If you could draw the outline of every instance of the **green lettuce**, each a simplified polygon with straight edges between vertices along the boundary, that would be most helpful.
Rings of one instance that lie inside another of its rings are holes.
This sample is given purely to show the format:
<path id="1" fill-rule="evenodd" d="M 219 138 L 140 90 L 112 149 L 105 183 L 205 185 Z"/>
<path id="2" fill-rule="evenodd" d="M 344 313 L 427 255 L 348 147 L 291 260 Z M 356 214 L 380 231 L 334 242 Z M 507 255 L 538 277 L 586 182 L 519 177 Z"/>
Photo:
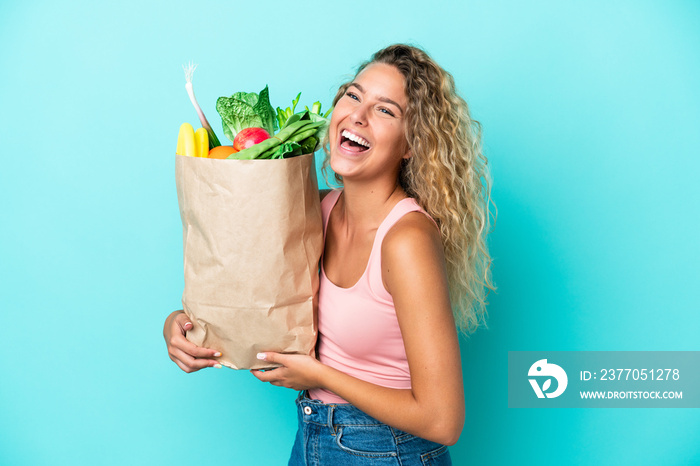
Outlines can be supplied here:
<path id="1" fill-rule="evenodd" d="M 259 127 L 264 129 L 272 136 L 277 128 L 277 120 L 274 110 L 270 104 L 268 87 L 266 86 L 259 94 L 253 93 L 238 92 L 229 97 L 221 97 L 217 99 L 216 108 L 222 119 L 222 124 L 225 135 L 232 141 L 235 137 L 242 129 L 250 127 Z"/>

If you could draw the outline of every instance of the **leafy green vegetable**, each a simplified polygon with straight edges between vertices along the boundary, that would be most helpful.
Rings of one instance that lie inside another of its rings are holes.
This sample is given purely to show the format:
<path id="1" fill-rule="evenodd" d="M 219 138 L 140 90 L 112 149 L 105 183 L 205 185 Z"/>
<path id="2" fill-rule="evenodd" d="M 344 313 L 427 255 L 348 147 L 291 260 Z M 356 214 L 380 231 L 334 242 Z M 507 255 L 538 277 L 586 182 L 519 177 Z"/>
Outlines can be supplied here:
<path id="1" fill-rule="evenodd" d="M 277 106 L 277 117 L 278 123 L 280 128 L 282 128 L 286 125 L 287 121 L 295 112 L 296 105 L 298 104 L 301 95 L 301 91 L 292 102 L 292 106 L 284 110 Z"/>
<path id="2" fill-rule="evenodd" d="M 274 134 L 275 130 L 279 128 L 274 110 L 270 103 L 268 85 L 259 94 L 258 102 L 254 106 L 255 112 L 261 117 L 263 125 L 261 127 L 267 130 L 270 135 Z"/>
<path id="3" fill-rule="evenodd" d="M 333 110 L 332 106 L 325 114 L 321 114 L 321 111 L 322 105 L 320 101 L 316 101 L 312 106 L 310 110 L 306 105 L 305 109 L 311 113 L 312 115 L 316 115 L 323 118 L 327 118 Z"/>
<path id="4" fill-rule="evenodd" d="M 303 119 L 307 120 L 311 120 L 310 119 L 307 114 L 309 112 L 299 112 L 301 113 L 296 113 L 292 115 L 287 119 L 282 128 L 285 128 L 290 125 Z"/>
<path id="5" fill-rule="evenodd" d="M 315 133 L 319 128 L 324 126 L 325 122 L 314 122 L 307 118 L 288 125 L 274 136 L 239 152 L 231 154 L 228 159 L 250 160 L 251 159 L 268 159 L 277 151 L 279 146 L 288 142 L 293 142 L 299 145 L 298 141 L 294 141 L 295 137 L 308 132 Z"/>
<path id="6" fill-rule="evenodd" d="M 300 121 L 313 122 L 315 125 L 304 127 L 297 131 L 289 137 L 289 141 L 300 143 L 302 154 L 312 153 L 320 148 L 320 143 L 325 135 L 329 123 L 327 119 L 320 115 L 307 110 L 293 115 L 287 119 L 283 129 L 291 125 Z"/>
<path id="7" fill-rule="evenodd" d="M 301 145 L 295 142 L 285 142 L 279 146 L 275 152 L 270 156 L 270 159 L 290 158 L 291 157 L 301 155 L 305 152 L 302 151 Z"/>
<path id="8" fill-rule="evenodd" d="M 245 128 L 252 127 L 260 127 L 265 129 L 269 134 L 273 134 L 277 126 L 275 118 L 274 111 L 269 102 L 269 91 L 267 85 L 259 94 L 253 93 L 238 92 L 229 97 L 221 97 L 217 99 L 216 108 L 222 119 L 222 123 L 225 134 L 232 142 L 238 132 Z"/>
<path id="9" fill-rule="evenodd" d="M 241 160 L 286 158 L 314 152 L 319 149 L 320 142 L 327 131 L 329 110 L 325 115 L 321 114 L 321 102 L 315 102 L 310 110 L 294 113 L 300 98 L 300 92 L 292 102 L 292 106 L 284 110 L 277 108 L 276 116 L 269 102 L 269 90 L 267 86 L 258 94 L 254 93 L 237 92 L 230 97 L 220 97 L 215 106 L 221 117 L 225 134 L 232 142 L 241 130 L 251 127 L 264 128 L 272 137 L 241 151 L 232 154 L 227 158 Z M 279 127 L 280 131 L 275 135 L 275 130 Z"/>
<path id="10" fill-rule="evenodd" d="M 296 107 L 300 99 L 301 91 L 292 102 L 292 106 L 285 109 L 284 110 L 277 106 L 277 119 L 280 129 L 289 124 L 289 120 L 293 118 L 294 115 L 302 114 L 305 112 L 295 113 Z M 305 109 L 311 117 L 312 121 L 320 121 L 327 118 L 332 111 L 332 108 L 328 110 L 325 114 L 321 114 L 322 103 L 319 101 L 313 103 L 311 109 L 305 105 Z"/>
<path id="11" fill-rule="evenodd" d="M 300 142 L 301 148 L 301 153 L 304 154 L 315 152 L 317 145 L 320 141 L 315 136 L 311 136 Z"/>

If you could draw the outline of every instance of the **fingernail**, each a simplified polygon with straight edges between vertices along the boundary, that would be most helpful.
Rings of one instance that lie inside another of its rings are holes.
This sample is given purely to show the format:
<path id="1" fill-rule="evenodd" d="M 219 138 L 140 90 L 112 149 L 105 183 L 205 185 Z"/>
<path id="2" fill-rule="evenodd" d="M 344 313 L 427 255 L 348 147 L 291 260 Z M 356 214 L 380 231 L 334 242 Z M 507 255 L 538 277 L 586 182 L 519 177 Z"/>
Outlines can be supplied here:
<path id="1" fill-rule="evenodd" d="M 221 352 L 217 352 L 212 356 L 216 357 L 220 357 L 222 354 Z"/>
<path id="2" fill-rule="evenodd" d="M 220 364 L 216 364 L 212 367 L 218 368 L 216 369 L 221 369 L 222 367 L 222 365 Z"/>
<path id="3" fill-rule="evenodd" d="M 192 323 L 190 322 L 186 322 L 184 325 L 185 329 L 186 328 L 192 327 Z"/>
<path id="4" fill-rule="evenodd" d="M 264 353 L 257 353 L 256 357 L 260 360 L 266 360 L 266 354 Z"/>

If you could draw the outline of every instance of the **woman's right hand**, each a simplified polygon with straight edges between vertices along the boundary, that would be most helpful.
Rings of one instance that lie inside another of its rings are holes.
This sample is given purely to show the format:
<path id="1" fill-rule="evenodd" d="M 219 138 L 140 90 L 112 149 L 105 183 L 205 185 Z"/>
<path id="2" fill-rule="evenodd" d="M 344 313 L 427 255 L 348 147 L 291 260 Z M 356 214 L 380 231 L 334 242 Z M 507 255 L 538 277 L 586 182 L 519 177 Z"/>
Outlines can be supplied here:
<path id="1" fill-rule="evenodd" d="M 221 367 L 218 361 L 212 358 L 220 357 L 221 353 L 211 349 L 200 347 L 187 340 L 185 336 L 187 331 L 192 329 L 192 323 L 185 313 L 181 310 L 171 313 L 166 319 L 163 331 L 164 338 L 167 346 L 170 359 L 174 362 L 184 371 L 188 373 L 194 372 L 206 367 Z"/>

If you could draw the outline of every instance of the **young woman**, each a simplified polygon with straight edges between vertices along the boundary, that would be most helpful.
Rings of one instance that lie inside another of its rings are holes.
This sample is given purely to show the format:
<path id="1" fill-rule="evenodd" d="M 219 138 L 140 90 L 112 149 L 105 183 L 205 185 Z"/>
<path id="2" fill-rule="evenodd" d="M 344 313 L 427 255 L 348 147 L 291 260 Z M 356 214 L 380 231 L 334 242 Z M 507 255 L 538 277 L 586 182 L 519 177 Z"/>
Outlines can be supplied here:
<path id="1" fill-rule="evenodd" d="M 464 423 L 464 397 L 457 327 L 471 333 L 484 319 L 486 294 L 492 287 L 486 237 L 490 221 L 490 186 L 487 164 L 480 148 L 480 125 L 470 118 L 466 103 L 456 94 L 453 79 L 422 50 L 406 45 L 393 45 L 376 53 L 336 95 L 328 134 L 326 166 L 330 165 L 343 189 L 322 193 L 325 240 L 319 292 L 319 358 L 264 352 L 257 357 L 282 365 L 271 371 L 252 371 L 261 381 L 298 390 L 299 429 L 289 464 L 451 464 L 446 447 L 457 442 Z M 167 318 L 164 333 L 171 359 L 188 372 L 217 364 L 215 350 L 196 347 L 183 337 L 191 325 L 180 310 Z"/>

